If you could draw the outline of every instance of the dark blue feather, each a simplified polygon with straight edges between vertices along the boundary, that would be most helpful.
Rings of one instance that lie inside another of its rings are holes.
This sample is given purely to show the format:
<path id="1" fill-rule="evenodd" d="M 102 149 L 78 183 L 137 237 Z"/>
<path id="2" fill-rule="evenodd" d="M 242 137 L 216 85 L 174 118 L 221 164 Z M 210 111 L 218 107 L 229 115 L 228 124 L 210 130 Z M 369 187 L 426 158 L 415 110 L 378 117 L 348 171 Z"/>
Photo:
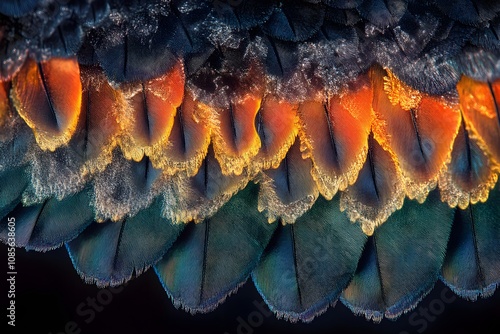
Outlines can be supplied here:
<path id="1" fill-rule="evenodd" d="M 75 55 L 78 51 L 82 43 L 83 35 L 83 28 L 73 19 L 68 19 L 61 23 L 57 27 L 51 35 L 43 41 L 43 47 L 49 50 L 51 57 L 69 57 Z"/>
<path id="2" fill-rule="evenodd" d="M 362 17 L 370 22 L 377 27 L 382 29 L 397 25 L 397 24 L 406 11 L 407 7 L 407 0 L 366 0 L 359 6 L 358 10 Z"/>
<path id="3" fill-rule="evenodd" d="M 268 74 L 284 78 L 290 77 L 299 66 L 299 59 L 297 45 L 293 43 L 285 42 L 268 37 L 263 36 L 262 39 L 268 49 L 265 55 L 265 65 Z"/>
<path id="4" fill-rule="evenodd" d="M 277 4 L 275 0 L 262 1 L 260 0 L 241 0 L 228 2 L 224 0 L 215 0 L 212 1 L 214 9 L 215 15 L 220 21 L 238 30 L 249 29 L 261 24 L 268 20 Z"/>
<path id="5" fill-rule="evenodd" d="M 40 1 L 41 0 L 2 0 L 0 3 L 0 13 L 8 16 L 19 17 L 28 14 L 33 11 Z"/>
<path id="6" fill-rule="evenodd" d="M 96 46 L 95 51 L 99 62 L 108 76 L 110 80 L 118 82 L 139 81 L 145 81 L 159 76 L 164 74 L 176 63 L 177 59 L 168 48 L 168 38 L 171 34 L 170 30 L 170 17 L 160 16 L 158 20 L 158 27 L 156 31 L 147 36 L 140 36 L 132 32 L 123 34 L 123 27 L 119 26 L 111 27 L 105 31 L 106 37 L 101 40 Z"/>
<path id="7" fill-rule="evenodd" d="M 474 25 L 478 25 L 481 23 L 495 18 L 497 12 L 500 11 L 500 2 L 493 0 L 457 0 L 453 1 L 445 0 L 435 0 L 437 7 L 446 15 L 453 19 L 465 24 Z"/>
<path id="8" fill-rule="evenodd" d="M 296 0 L 291 0 L 286 2 L 282 2 L 280 7 L 276 7 L 269 20 L 262 25 L 263 31 L 270 36 L 280 40 L 297 42 L 306 40 L 314 35 L 319 29 L 323 23 L 324 15 L 324 11 L 322 5 L 311 4 Z"/>

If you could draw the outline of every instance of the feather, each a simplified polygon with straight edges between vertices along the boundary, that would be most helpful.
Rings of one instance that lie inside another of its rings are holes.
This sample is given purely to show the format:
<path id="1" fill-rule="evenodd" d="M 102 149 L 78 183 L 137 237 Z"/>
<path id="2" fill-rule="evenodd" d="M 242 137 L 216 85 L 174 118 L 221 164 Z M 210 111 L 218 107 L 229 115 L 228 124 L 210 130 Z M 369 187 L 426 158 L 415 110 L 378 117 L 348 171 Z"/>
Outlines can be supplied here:
<path id="1" fill-rule="evenodd" d="M 139 162 L 145 155 L 150 157 L 154 163 L 158 161 L 169 143 L 168 141 L 173 125 L 176 113 L 184 98 L 184 71 L 182 65 L 178 63 L 165 74 L 155 79 L 136 84 L 122 85 L 122 90 L 128 103 L 128 109 L 122 117 L 122 122 L 130 122 L 125 128 L 124 135 L 121 139 L 121 147 L 125 157 Z"/>
<path id="2" fill-rule="evenodd" d="M 332 8 L 327 8 L 325 15 L 325 23 L 328 21 L 332 22 L 336 24 L 348 26 L 353 26 L 362 20 L 357 10 L 353 9 L 345 9 L 347 10 Z M 335 1 L 337 0 L 332 0 Z"/>
<path id="3" fill-rule="evenodd" d="M 243 173 L 239 175 L 224 175 L 221 168 L 214 155 L 213 148 L 211 144 L 195 176 L 189 177 L 183 173 L 179 173 L 174 175 L 163 190 L 164 203 L 162 215 L 176 223 L 183 222 L 187 223 L 192 220 L 196 222 L 200 222 L 216 213 L 234 194 L 247 185 L 249 178 L 247 174 Z"/>
<path id="4" fill-rule="evenodd" d="M 167 36 L 167 44 L 174 52 L 176 56 L 183 56 L 203 51 L 204 47 L 208 44 L 206 39 L 207 31 L 204 26 L 204 22 L 210 11 L 210 6 L 208 1 L 190 1 L 173 0 L 170 7 L 171 11 L 170 15 L 164 21 L 162 36 Z"/>
<path id="5" fill-rule="evenodd" d="M 480 201 L 483 202 L 487 201 L 489 191 L 495 186 L 498 176 L 492 163 L 488 157 L 481 149 L 474 138 L 471 138 L 469 131 L 465 128 L 465 123 L 462 119 L 460 130 L 455 139 L 450 162 L 440 175 L 439 182 L 440 191 L 442 200 L 447 202 L 450 206 L 454 207 L 458 205 L 461 209 L 465 209 L 470 203 L 475 204 Z"/>
<path id="6" fill-rule="evenodd" d="M 425 203 L 419 204 L 414 201 L 406 201 L 402 209 L 394 213 L 383 225 L 379 227 L 368 241 L 354 277 L 351 283 L 343 293 L 342 300 L 354 313 L 363 315 L 367 318 L 379 322 L 384 316 L 393 319 L 410 310 L 428 293 L 437 280 L 445 255 L 448 240 L 453 220 L 453 210 L 439 200 L 439 196 L 436 191 L 429 195 Z"/>
<path id="7" fill-rule="evenodd" d="M 351 221 L 358 221 L 361 225 L 363 231 L 368 235 L 372 235 L 376 227 L 384 223 L 391 214 L 402 207 L 404 202 L 405 196 L 404 187 L 400 173 L 396 164 L 389 152 L 385 151 L 370 134 L 368 141 L 368 153 L 366 159 L 355 183 L 347 188 L 341 195 L 340 206 L 342 211 L 346 212 Z"/>
<path id="8" fill-rule="evenodd" d="M 293 143 L 297 134 L 297 106 L 282 100 L 278 99 L 273 96 L 266 96 L 263 100 L 255 119 L 255 126 L 260 139 L 261 145 L 260 149 L 251 166 L 252 171 L 258 171 L 262 169 L 277 168 Z"/>
<path id="9" fill-rule="evenodd" d="M 460 100 L 461 109 L 466 123 L 466 127 L 477 140 L 480 147 L 489 156 L 496 165 L 500 164 L 500 81 L 492 82 L 480 82 L 464 76 L 457 87 Z"/>
<path id="10" fill-rule="evenodd" d="M 267 49 L 267 50 L 263 56 L 267 72 L 271 75 L 282 78 L 290 78 L 299 66 L 299 59 L 296 45 L 288 42 L 275 39 L 272 37 L 262 36 L 262 41 Z"/>
<path id="11" fill-rule="evenodd" d="M 89 5 L 90 7 L 85 16 L 82 23 L 84 27 L 92 27 L 92 28 L 96 27 L 109 15 L 110 9 L 110 4 L 105 0 L 92 0 Z"/>
<path id="12" fill-rule="evenodd" d="M 210 110 L 194 99 L 191 93 L 187 91 L 184 96 L 184 100 L 175 113 L 173 124 L 168 140 L 168 146 L 156 154 L 150 157 L 154 163 L 155 167 L 160 168 L 168 175 L 172 175 L 180 171 L 184 171 L 190 176 L 195 175 L 202 163 L 203 159 L 206 155 L 210 141 L 210 133 L 209 114 Z"/>
<path id="13" fill-rule="evenodd" d="M 353 9 L 358 7 L 364 1 L 362 0 L 323 0 L 322 2 L 329 6 L 334 7 L 332 8 L 347 9 Z"/>
<path id="14" fill-rule="evenodd" d="M 156 263 L 168 250 L 183 229 L 183 225 L 173 224 L 160 216 L 161 201 L 157 199 L 151 206 L 138 212 L 135 216 L 116 222 L 93 223 L 81 234 L 75 239 L 67 244 L 67 249 L 76 270 L 86 281 L 95 283 L 100 286 L 119 285 L 140 274 Z"/>
<path id="15" fill-rule="evenodd" d="M 29 250 L 46 251 L 60 247 L 64 243 L 70 241 L 78 235 L 92 222 L 93 216 L 93 212 L 89 205 L 89 191 L 86 189 L 79 193 L 68 197 L 60 201 L 54 198 L 47 199 L 41 203 L 25 206 L 20 203 L 8 215 L 16 218 L 16 246 L 25 248 Z M 6 241 L 7 231 L 7 225 L 5 222 L 0 230 L 0 238 Z"/>
<path id="16" fill-rule="evenodd" d="M 452 2 L 445 0 L 435 0 L 437 7 L 446 15 L 453 19 L 465 24 L 474 25 L 478 25 L 483 22 L 493 19 L 500 10 L 500 4 L 495 1 L 483 0 L 460 0 Z"/>
<path id="17" fill-rule="evenodd" d="M 146 81 L 152 79 L 165 73 L 173 67 L 177 60 L 168 47 L 168 41 L 165 35 L 169 36 L 168 18 L 162 16 L 157 23 L 158 27 L 155 32 L 144 36 L 133 33 L 133 27 L 130 34 L 124 34 L 119 26 L 110 27 L 100 42 L 96 44 L 95 52 L 100 64 L 110 79 L 115 82 L 142 81 Z"/>
<path id="18" fill-rule="evenodd" d="M 124 106 L 125 102 L 121 92 L 111 87 L 103 73 L 96 68 L 83 65 L 81 70 L 83 91 L 80 117 L 74 134 L 67 148 L 80 158 L 83 165 L 79 168 L 81 173 L 92 173 L 96 171 L 102 171 L 111 161 L 112 152 L 117 144 L 117 137 L 121 134 L 121 130 L 127 123 L 120 119 L 119 115 L 123 113 Z"/>
<path id="19" fill-rule="evenodd" d="M 455 57 L 455 67 L 458 71 L 471 79 L 483 82 L 485 81 L 494 82 L 500 79 L 500 50 L 488 50 L 470 45 L 465 47 L 461 53 Z"/>
<path id="20" fill-rule="evenodd" d="M 1 33 L 7 35 L 0 37 L 0 81 L 11 80 L 20 69 L 24 63 L 26 59 L 28 54 L 27 49 L 27 44 L 26 40 L 22 39 L 18 36 L 8 34 L 0 28 Z"/>
<path id="21" fill-rule="evenodd" d="M 398 79 L 390 75 L 383 80 L 379 71 L 378 75 L 374 73 L 374 99 L 373 106 L 376 116 L 376 120 L 373 125 L 375 138 L 381 145 L 393 155 L 400 168 L 405 186 L 406 193 L 411 199 L 416 198 L 422 203 L 430 190 L 436 186 L 439 172 L 450 158 L 452 144 L 460 125 L 460 114 L 457 105 L 451 105 L 442 99 L 425 95 L 421 95 L 403 84 L 402 86 L 398 83 Z"/>
<path id="22" fill-rule="evenodd" d="M 366 0 L 357 8 L 361 16 L 379 28 L 384 29 L 397 24 L 406 11 L 407 7 L 407 0 Z"/>
<path id="23" fill-rule="evenodd" d="M 283 223 L 294 223 L 296 219 L 310 209 L 318 197 L 319 193 L 316 185 L 311 175 L 312 161 L 308 158 L 304 159 L 300 151 L 300 144 L 298 138 L 286 154 L 278 168 L 263 171 L 258 178 L 260 183 L 260 187 L 258 205 L 259 211 L 266 211 L 269 222 L 273 222 L 279 217 Z"/>
<path id="24" fill-rule="evenodd" d="M 259 259 L 270 239 L 276 225 L 268 225 L 265 218 L 257 211 L 256 186 L 252 185 L 236 195 L 213 216 L 198 224 L 189 223 L 184 232 L 163 259 L 155 266 L 155 270 L 167 293 L 177 307 L 181 306 L 191 312 L 207 312 L 213 309 L 242 284 L 246 281 L 252 270 L 258 263 Z"/>
<path id="25" fill-rule="evenodd" d="M 10 85 L 11 84 L 7 85 L 7 83 L 1 82 L 0 83 L 0 129 L 3 129 L 4 125 L 6 124 L 13 113 L 13 110 L 11 110 L 9 97 Z"/>
<path id="26" fill-rule="evenodd" d="M 498 186 L 490 192 L 489 202 L 484 204 L 469 205 L 465 210 L 457 210 L 456 212 L 448 249 L 442 271 L 443 280 L 456 294 L 470 300 L 476 300 L 478 296 L 485 297 L 491 296 L 500 282 L 500 210 L 498 204 L 500 200 L 500 187 Z"/>
<path id="27" fill-rule="evenodd" d="M 228 3 L 222 0 L 215 0 L 213 3 L 215 15 L 220 21 L 235 29 L 242 30 L 250 29 L 267 21 L 273 12 L 276 5 L 276 1 L 243 0 L 232 3 L 233 2 Z"/>
<path id="28" fill-rule="evenodd" d="M 268 35 L 279 40 L 296 42 L 305 40 L 313 36 L 319 29 L 323 23 L 324 13 L 321 6 L 316 4 L 308 4 L 299 0 L 289 0 L 274 8 L 274 11 L 267 22 L 265 22 L 262 26 L 263 31 Z"/>
<path id="29" fill-rule="evenodd" d="M 161 170 L 153 168 L 150 160 L 146 157 L 138 162 L 127 160 L 115 150 L 113 161 L 103 172 L 97 173 L 92 181 L 94 192 L 91 203 L 94 209 L 96 220 L 100 222 L 107 220 L 117 221 L 122 220 L 126 217 L 134 216 L 141 210 L 147 208 L 159 194 L 166 180 L 162 174 Z"/>
<path id="30" fill-rule="evenodd" d="M 212 122 L 212 139 L 215 155 L 222 169 L 223 174 L 233 174 L 240 175 L 245 167 L 249 166 L 252 159 L 258 152 L 261 146 L 260 139 L 255 126 L 255 118 L 260 107 L 261 103 L 261 98 L 255 94 L 248 94 L 241 98 L 229 103 L 228 107 L 222 108 L 213 112 L 215 116 Z"/>
<path id="31" fill-rule="evenodd" d="M 261 261 L 252 274 L 253 280 L 258 290 L 272 311 L 276 313 L 278 317 L 293 321 L 299 320 L 308 322 L 325 311 L 329 305 L 335 304 L 342 291 L 349 283 L 355 272 L 357 261 L 361 254 L 366 237 L 357 226 L 349 222 L 345 215 L 340 212 L 339 208 L 338 197 L 330 201 L 320 197 L 310 210 L 298 219 L 295 224 L 282 226 L 278 228 Z"/>
<path id="32" fill-rule="evenodd" d="M 47 38 L 43 42 L 43 48 L 48 50 L 53 57 L 70 57 L 75 55 L 78 51 L 82 43 L 83 35 L 83 28 L 74 20 L 66 20 L 58 25 L 54 32 Z"/>
<path id="33" fill-rule="evenodd" d="M 32 147 L 34 143 L 34 137 L 31 130 L 22 120 L 19 116 L 14 114 L 12 117 L 8 116 L 4 125 L 0 127 L 0 172 L 7 171 L 27 164 L 27 153 L 30 147 Z"/>
<path id="34" fill-rule="evenodd" d="M 303 146 L 304 156 L 310 157 L 313 162 L 312 175 L 317 184 L 321 194 L 330 200 L 338 190 L 343 190 L 355 181 L 365 159 L 367 148 L 367 140 L 374 116 L 371 107 L 373 93 L 367 78 L 361 77 L 354 85 L 358 87 L 343 92 L 341 96 L 333 96 L 325 102 L 309 101 L 302 103 L 298 111 L 301 127 L 299 134 Z"/>
<path id="35" fill-rule="evenodd" d="M 42 149 L 53 151 L 58 147 L 67 143 L 70 139 L 75 130 L 80 111 L 82 90 L 79 66 L 75 58 L 65 59 L 54 58 L 46 62 L 38 63 L 32 60 L 28 60 L 12 82 L 13 88 L 12 94 L 13 102 L 20 115 L 33 130 L 38 144 Z"/>
<path id="36" fill-rule="evenodd" d="M 402 18 L 398 26 L 396 26 L 393 30 L 397 43 L 406 56 L 413 58 L 418 57 L 433 37 L 436 30 L 437 30 L 439 23 L 439 19 L 431 14 L 427 13 L 421 16 L 416 16 L 406 13 Z"/>

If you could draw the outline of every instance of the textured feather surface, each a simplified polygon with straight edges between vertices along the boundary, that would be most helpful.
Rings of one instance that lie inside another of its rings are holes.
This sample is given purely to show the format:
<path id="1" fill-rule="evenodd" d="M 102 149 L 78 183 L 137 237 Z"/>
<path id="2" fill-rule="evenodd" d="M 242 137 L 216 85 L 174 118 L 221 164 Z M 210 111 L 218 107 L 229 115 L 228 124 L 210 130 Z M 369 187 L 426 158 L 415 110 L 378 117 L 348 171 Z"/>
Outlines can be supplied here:
<path id="1" fill-rule="evenodd" d="M 309 211 L 297 220 L 295 224 L 278 227 L 259 266 L 255 269 L 252 275 L 257 288 L 270 307 L 278 316 L 293 321 L 309 321 L 326 310 L 328 306 L 335 303 L 341 292 L 353 277 L 366 237 L 356 226 L 349 223 L 346 216 L 339 211 L 338 197 L 330 201 L 320 198 Z"/>
<path id="2" fill-rule="evenodd" d="M 102 285 L 118 285 L 155 265 L 157 275 L 174 304 L 196 313 L 212 310 L 251 275 L 262 296 L 276 314 L 292 321 L 310 321 L 340 299 L 356 313 L 377 321 L 407 312 L 430 290 L 439 275 L 456 293 L 469 299 L 491 295 L 498 284 L 498 174 L 500 170 L 500 6 L 495 1 L 317 0 L 263 1 L 130 0 L 1 1 L 0 8 L 0 237 L 6 243 L 6 219 L 14 215 L 18 223 L 18 246 L 44 251 L 66 244 L 75 268 L 85 280 Z"/>
<path id="3" fill-rule="evenodd" d="M 93 212 L 89 205 L 89 193 L 87 188 L 79 193 L 65 198 L 60 201 L 54 198 L 46 199 L 43 202 L 29 206 L 24 206 L 20 201 L 14 209 L 8 213 L 8 217 L 15 217 L 16 221 L 16 246 L 39 251 L 47 251 L 59 247 L 77 236 L 92 222 Z M 7 241 L 7 216 L 2 219 L 2 226 L 0 229 L 0 237 L 3 241 Z"/>
<path id="4" fill-rule="evenodd" d="M 139 212 L 134 216 L 115 223 L 111 222 L 98 223 L 94 222 L 74 240 L 67 244 L 67 248 L 75 268 L 86 281 L 95 283 L 101 286 L 118 285 L 130 279 L 133 275 L 137 276 L 158 261 L 173 243 L 182 229 L 184 225 L 174 225 L 160 216 L 161 201 L 156 200 L 150 207 Z"/>
<path id="5" fill-rule="evenodd" d="M 212 310 L 230 294 L 246 281 L 251 271 L 257 264 L 272 235 L 275 225 L 269 225 L 264 216 L 257 211 L 256 203 L 257 199 L 255 186 L 251 186 L 236 195 L 214 215 L 198 225 L 190 224 L 163 259 L 156 265 L 155 269 L 167 293 L 172 299 L 174 304 L 192 312 L 206 312 Z"/>
<path id="6" fill-rule="evenodd" d="M 492 295 L 500 281 L 499 269 L 500 263 L 499 251 L 500 235 L 499 218 L 500 210 L 498 205 L 477 204 L 471 205 L 465 209 L 456 211 L 453 228 L 446 258 L 443 266 L 442 273 L 445 282 L 459 295 L 469 299 L 476 300 L 479 296 L 486 297 Z M 498 185 L 490 194 L 490 200 L 497 204 L 500 199 Z"/>
<path id="7" fill-rule="evenodd" d="M 407 201 L 401 210 L 396 213 L 370 237 L 358 266 L 357 271 L 351 283 L 343 293 L 342 300 L 355 313 L 362 314 L 368 319 L 379 321 L 384 317 L 394 318 L 414 307 L 431 289 L 438 277 L 444 258 L 453 220 L 454 211 L 439 201 L 438 196 L 434 191 L 422 206 L 414 201 Z"/>

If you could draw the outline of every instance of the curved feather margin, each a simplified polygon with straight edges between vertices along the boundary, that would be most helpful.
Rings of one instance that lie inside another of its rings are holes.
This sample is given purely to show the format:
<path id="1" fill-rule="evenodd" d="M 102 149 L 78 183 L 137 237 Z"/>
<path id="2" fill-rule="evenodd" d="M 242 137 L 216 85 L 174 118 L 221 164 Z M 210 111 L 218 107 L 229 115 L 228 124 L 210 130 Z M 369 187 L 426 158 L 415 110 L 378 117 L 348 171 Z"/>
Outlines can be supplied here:
<path id="1" fill-rule="evenodd" d="M 447 204 L 440 201 L 438 192 L 431 192 L 424 204 L 419 204 L 415 201 L 406 200 L 402 209 L 396 212 L 381 226 L 371 236 L 358 265 L 357 271 L 351 283 L 343 293 L 341 300 L 347 306 L 356 314 L 362 314 L 368 319 L 379 322 L 385 317 L 393 319 L 410 310 L 429 292 L 437 280 L 444 258 L 453 220 L 454 209 L 449 208 Z"/>
<path id="2" fill-rule="evenodd" d="M 500 283 L 500 205 L 500 187 L 498 184 L 495 189 L 490 192 L 488 203 L 479 203 L 475 205 L 470 205 L 465 209 L 456 211 L 454 223 L 446 257 L 442 270 L 442 280 L 447 285 L 458 295 L 469 300 L 475 300 L 480 296 L 484 298 L 492 295 Z"/>
<path id="3" fill-rule="evenodd" d="M 2 219 L 2 223 L 0 226 L 0 240 L 7 241 L 8 230 L 7 217 L 14 217 L 16 220 L 16 238 L 15 243 L 17 247 L 23 247 L 28 250 L 47 251 L 57 248 L 76 237 L 93 221 L 93 212 L 89 205 L 90 200 L 89 195 L 89 189 L 87 188 L 78 193 L 59 200 L 53 197 L 36 204 L 25 206 L 20 200 L 16 207 Z"/>
<path id="4" fill-rule="evenodd" d="M 171 249 L 154 268 L 167 294 L 172 300 L 176 307 L 180 307 L 193 313 L 208 312 L 214 309 L 242 284 L 246 281 L 254 267 L 256 266 L 276 227 L 276 224 L 268 224 L 266 218 L 257 211 L 257 185 L 251 184 L 235 195 L 213 216 L 198 224 L 190 223 Z"/>
<path id="5" fill-rule="evenodd" d="M 99 286 L 114 286 L 119 285 L 129 280 L 134 276 L 138 276 L 161 258 L 177 238 L 185 225 L 179 224 L 173 224 L 161 216 L 161 201 L 159 196 L 151 206 L 138 212 L 135 216 L 116 222 L 107 221 L 103 223 L 94 223 L 89 227 L 74 240 L 66 244 L 67 249 L 74 267 L 83 279 L 89 283 L 95 283 Z"/>
<path id="6" fill-rule="evenodd" d="M 338 196 L 330 201 L 320 197 L 309 211 L 303 215 L 293 224 L 289 224 L 278 228 L 261 261 L 252 274 L 253 281 L 259 292 L 271 309 L 277 316 L 294 322 L 298 320 L 308 322 L 324 312 L 328 307 L 336 302 L 342 291 L 349 283 L 353 276 L 367 236 L 356 226 L 350 223 L 346 215 L 340 212 Z"/>

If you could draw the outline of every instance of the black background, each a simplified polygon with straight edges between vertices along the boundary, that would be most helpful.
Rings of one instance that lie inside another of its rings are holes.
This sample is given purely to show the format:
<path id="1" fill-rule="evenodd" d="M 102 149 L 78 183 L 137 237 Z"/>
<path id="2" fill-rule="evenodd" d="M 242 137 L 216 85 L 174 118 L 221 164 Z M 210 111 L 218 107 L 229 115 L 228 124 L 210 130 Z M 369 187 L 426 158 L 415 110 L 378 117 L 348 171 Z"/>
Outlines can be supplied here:
<path id="1" fill-rule="evenodd" d="M 472 302 L 457 298 L 452 303 L 444 303 L 441 294 L 446 287 L 439 281 L 432 292 L 418 305 L 416 310 L 402 316 L 396 321 L 384 320 L 378 325 L 354 315 L 341 302 L 308 324 L 299 323 L 295 324 L 260 314 L 253 302 L 261 303 L 262 299 L 249 280 L 236 294 L 231 296 L 213 312 L 207 314 L 193 315 L 174 307 L 152 270 L 133 280 L 119 293 L 113 294 L 109 304 L 103 306 L 103 311 L 95 313 L 95 318 L 89 323 L 84 322 L 90 318 L 77 314 L 77 307 L 89 298 L 96 298 L 100 290 L 94 285 L 84 283 L 74 269 L 64 247 L 46 253 L 28 252 L 23 249 L 17 249 L 16 260 L 17 273 L 16 284 L 16 329 L 7 326 L 7 287 L 5 279 L 1 284 L 2 304 L 2 326 L 8 330 L 1 333 L 31 333 L 56 334 L 65 333 L 65 325 L 72 320 L 80 334 L 123 333 L 213 333 L 226 334 L 243 333 L 248 334 L 271 333 L 418 333 L 500 333 L 500 293 L 496 292 L 493 297 Z M 431 308 L 438 313 L 430 322 L 418 313 L 420 308 Z M 7 273 L 7 248 L 2 243 L 0 250 L 5 267 Z M 450 297 L 452 292 L 445 290 L 446 297 Z M 445 310 L 438 310 L 443 304 Z M 242 321 L 249 325 L 240 325 Z M 252 327 L 250 323 L 258 326 Z"/>

